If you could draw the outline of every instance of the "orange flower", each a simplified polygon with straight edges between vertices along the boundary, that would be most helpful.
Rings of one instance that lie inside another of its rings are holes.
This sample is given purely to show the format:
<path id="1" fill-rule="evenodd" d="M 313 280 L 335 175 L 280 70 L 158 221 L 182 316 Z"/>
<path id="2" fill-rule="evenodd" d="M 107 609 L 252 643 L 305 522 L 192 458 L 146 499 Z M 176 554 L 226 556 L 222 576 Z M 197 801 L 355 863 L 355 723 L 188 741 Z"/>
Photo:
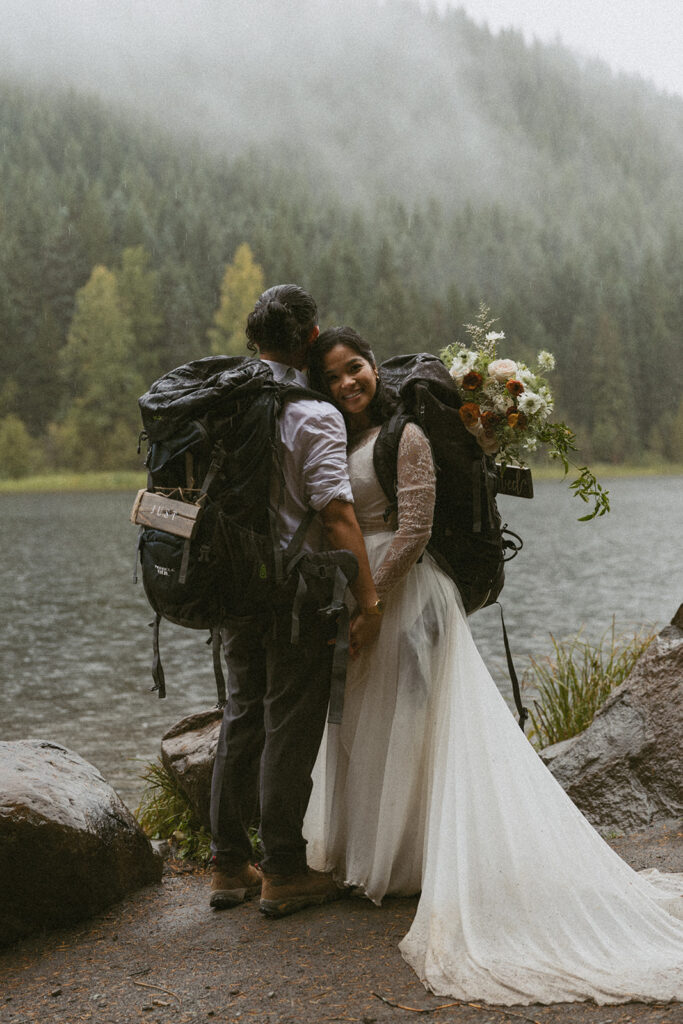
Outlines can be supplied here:
<path id="1" fill-rule="evenodd" d="M 464 390 L 474 391 L 482 384 L 483 380 L 482 376 L 477 371 L 470 371 L 463 377 L 462 386 Z"/>
<path id="2" fill-rule="evenodd" d="M 492 410 L 486 410 L 481 413 L 480 419 L 486 429 L 492 429 L 500 422 L 502 418 L 500 414 L 495 412 Z"/>
<path id="3" fill-rule="evenodd" d="M 523 429 L 527 426 L 528 420 L 527 416 L 513 407 L 510 407 L 506 414 L 508 426 L 512 428 Z"/>
<path id="4" fill-rule="evenodd" d="M 469 402 L 462 405 L 458 411 L 462 421 L 467 428 L 474 426 L 480 420 L 480 407 L 475 403 Z"/>
<path id="5" fill-rule="evenodd" d="M 518 397 L 524 390 L 524 385 L 519 381 L 513 379 L 506 382 L 505 387 L 509 394 L 514 397 Z"/>

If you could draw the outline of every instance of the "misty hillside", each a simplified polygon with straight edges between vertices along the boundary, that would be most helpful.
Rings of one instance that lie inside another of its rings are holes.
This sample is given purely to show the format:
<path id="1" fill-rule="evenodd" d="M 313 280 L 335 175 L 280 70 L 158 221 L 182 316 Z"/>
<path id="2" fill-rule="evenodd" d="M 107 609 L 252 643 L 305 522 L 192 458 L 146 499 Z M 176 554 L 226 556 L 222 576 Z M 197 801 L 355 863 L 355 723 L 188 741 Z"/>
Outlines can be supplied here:
<path id="1" fill-rule="evenodd" d="M 561 228 L 581 239 L 605 204 L 621 215 L 624 244 L 635 245 L 670 222 L 671 205 L 682 212 L 683 99 L 665 97 L 635 78 L 617 77 L 597 62 L 586 67 L 560 46 L 526 45 L 520 32 L 494 34 L 470 21 L 462 11 L 422 13 L 414 3 L 394 0 L 379 6 L 371 0 L 261 0 L 248 5 L 232 0 L 166 0 L 162 19 L 152 5 L 95 0 L 55 3 L 51 0 L 6 0 L 9 29 L 0 45 L 2 64 L 22 77 L 84 89 L 148 115 L 165 129 L 187 136 L 196 134 L 215 150 L 233 158 L 252 146 L 308 171 L 326 189 L 334 182 L 345 197 L 374 200 L 379 194 L 397 194 L 411 204 L 431 194 L 452 208 L 467 202 L 501 201 L 541 219 L 561 217 Z M 633 204 L 648 206 L 648 216 L 642 221 Z"/>
<path id="2" fill-rule="evenodd" d="M 683 102 L 594 63 L 585 66 L 559 46 L 526 45 L 518 33 L 491 34 L 456 11 L 440 17 L 407 4 L 258 3 L 241 13 L 221 0 L 169 0 L 164 24 L 133 4 L 56 5 L 35 0 L 29 11 L 9 0 L 12 29 L 0 45 L 5 77 L 0 82 L 0 463 L 3 418 L 19 419 L 49 461 L 78 462 L 86 396 L 71 359 L 78 296 L 101 265 L 99 315 L 123 333 L 110 350 L 121 352 L 119 408 L 129 403 L 132 414 L 90 416 L 88 429 L 131 436 L 137 424 L 133 393 L 170 366 L 208 352 L 207 332 L 219 303 L 222 275 L 240 243 L 248 243 L 268 282 L 293 278 L 311 289 L 319 302 L 322 324 L 343 320 L 368 333 L 380 356 L 423 348 L 435 351 L 455 339 L 483 299 L 508 333 L 504 354 L 532 359 L 540 347 L 556 353 L 558 412 L 576 428 L 588 454 L 617 461 L 651 456 L 683 459 L 683 406 L 670 364 L 679 348 L 683 306 Z"/>

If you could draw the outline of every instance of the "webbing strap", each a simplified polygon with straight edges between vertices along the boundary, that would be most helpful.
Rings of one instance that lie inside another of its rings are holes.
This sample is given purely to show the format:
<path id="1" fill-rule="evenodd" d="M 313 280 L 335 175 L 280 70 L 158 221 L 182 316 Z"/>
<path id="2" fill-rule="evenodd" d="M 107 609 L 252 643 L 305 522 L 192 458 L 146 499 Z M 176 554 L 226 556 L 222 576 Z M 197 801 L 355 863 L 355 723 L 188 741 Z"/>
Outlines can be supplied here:
<path id="1" fill-rule="evenodd" d="M 505 625 L 502 605 L 497 601 L 496 603 L 500 609 L 503 634 L 508 670 L 511 680 L 514 700 L 519 716 L 519 722 L 520 728 L 524 731 L 526 721 L 529 715 L 528 709 L 522 703 L 520 688 L 513 662 L 507 633 Z"/>
<path id="2" fill-rule="evenodd" d="M 291 627 L 290 642 L 293 644 L 298 644 L 300 639 L 300 613 L 303 600 L 307 591 L 307 584 L 303 574 L 299 574 L 299 577 L 291 614 Z"/>
<path id="3" fill-rule="evenodd" d="M 481 516 L 481 461 L 477 460 L 472 463 L 473 512 L 473 532 L 481 532 L 482 527 Z"/>
<path id="4" fill-rule="evenodd" d="M 179 584 L 183 584 L 186 582 L 187 572 L 189 567 L 190 549 L 191 542 L 188 537 L 184 542 L 179 576 L 178 580 Z"/>
<path id="5" fill-rule="evenodd" d="M 328 724 L 340 724 L 342 720 L 345 694 L 346 674 L 349 646 L 350 622 L 349 612 L 344 600 L 344 596 L 348 580 L 338 566 L 335 575 L 335 582 L 332 602 L 332 606 L 338 609 L 338 625 L 331 671 L 330 695 L 328 717 Z"/>
<path id="6" fill-rule="evenodd" d="M 226 683 L 221 661 L 222 641 L 219 627 L 211 629 L 209 641 L 212 647 L 213 665 L 217 691 L 217 707 L 221 708 L 225 706 L 227 700 L 226 689 Z"/>
<path id="7" fill-rule="evenodd" d="M 159 699 L 166 698 L 165 677 L 163 667 L 161 662 L 159 644 L 159 631 L 161 616 L 157 613 L 154 620 L 150 625 L 153 629 L 153 656 L 152 675 L 154 682 L 152 692 L 157 691 Z"/>
<path id="8" fill-rule="evenodd" d="M 344 598 L 348 580 L 340 565 L 335 565 L 333 591 L 329 604 L 317 610 L 317 614 L 328 619 L 334 616 L 337 622 L 336 638 L 332 641 L 334 650 L 331 668 L 328 720 L 330 724 L 341 724 L 343 710 L 349 645 L 350 617 Z M 300 612 L 308 587 L 304 574 L 300 572 L 291 613 L 291 627 L 290 640 L 293 645 L 300 641 Z M 322 573 L 329 578 L 332 569 L 332 565 L 320 569 Z M 287 567 L 290 573 L 296 566 L 296 562 L 305 556 L 301 555 Z"/>
<path id="9" fill-rule="evenodd" d="M 200 488 L 200 496 L 206 495 L 215 477 L 222 466 L 226 456 L 225 449 L 220 441 L 214 447 L 209 467 Z"/>
<path id="10" fill-rule="evenodd" d="M 315 510 L 309 507 L 306 512 L 284 552 L 284 560 L 287 567 L 287 573 L 291 571 L 293 561 L 300 553 L 307 533 L 310 525 L 317 514 Z"/>
<path id="11" fill-rule="evenodd" d="M 138 538 L 135 551 L 135 560 L 133 572 L 133 583 L 138 584 L 138 565 L 143 538 L 143 527 L 141 526 L 138 532 Z"/>

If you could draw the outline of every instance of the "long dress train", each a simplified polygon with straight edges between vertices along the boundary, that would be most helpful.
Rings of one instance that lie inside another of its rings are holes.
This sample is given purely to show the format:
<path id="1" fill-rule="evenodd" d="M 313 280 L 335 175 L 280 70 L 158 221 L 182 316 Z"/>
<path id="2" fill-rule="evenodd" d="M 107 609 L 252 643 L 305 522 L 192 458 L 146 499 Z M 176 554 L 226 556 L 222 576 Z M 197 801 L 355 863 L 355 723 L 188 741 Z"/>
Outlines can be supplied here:
<path id="1" fill-rule="evenodd" d="M 594 999 L 597 1003 L 683 999 L 683 875 L 640 875 L 627 866 L 581 815 L 522 734 L 477 651 L 455 586 L 426 553 L 388 593 L 379 641 L 349 666 L 342 725 L 328 726 L 315 769 L 313 791 L 305 823 L 309 864 L 355 886 L 378 904 L 385 895 L 421 894 L 413 924 L 400 945 L 403 956 L 433 993 L 508 1005 Z M 386 503 L 371 465 L 375 430 L 349 457 L 354 498 L 374 574 L 395 537 L 382 519 Z"/>

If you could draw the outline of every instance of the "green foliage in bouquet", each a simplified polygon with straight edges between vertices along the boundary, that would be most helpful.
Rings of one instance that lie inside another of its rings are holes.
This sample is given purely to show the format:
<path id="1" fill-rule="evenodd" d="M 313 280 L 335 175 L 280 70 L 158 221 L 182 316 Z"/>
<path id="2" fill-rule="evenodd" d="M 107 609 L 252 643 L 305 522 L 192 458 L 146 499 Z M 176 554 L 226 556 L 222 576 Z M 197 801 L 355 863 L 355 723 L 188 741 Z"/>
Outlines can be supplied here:
<path id="1" fill-rule="evenodd" d="M 546 351 L 539 352 L 537 369 L 531 369 L 522 362 L 496 357 L 496 344 L 505 337 L 503 332 L 493 330 L 496 320 L 491 318 L 489 308 L 482 304 L 475 323 L 464 325 L 470 339 L 469 346 L 458 343 L 449 345 L 439 355 L 449 369 L 463 400 L 460 415 L 467 429 L 481 441 L 486 451 L 496 449 L 496 458 L 503 464 L 525 465 L 525 459 L 528 454 L 544 448 L 549 458 L 560 461 L 566 476 L 572 464 L 579 474 L 570 485 L 575 496 L 594 507 L 580 521 L 590 520 L 609 511 L 608 493 L 587 466 L 577 466 L 570 461 L 569 454 L 576 450 L 576 436 L 566 424 L 549 420 L 554 406 L 552 394 L 544 374 L 552 370 L 555 364 L 554 356 Z"/>

